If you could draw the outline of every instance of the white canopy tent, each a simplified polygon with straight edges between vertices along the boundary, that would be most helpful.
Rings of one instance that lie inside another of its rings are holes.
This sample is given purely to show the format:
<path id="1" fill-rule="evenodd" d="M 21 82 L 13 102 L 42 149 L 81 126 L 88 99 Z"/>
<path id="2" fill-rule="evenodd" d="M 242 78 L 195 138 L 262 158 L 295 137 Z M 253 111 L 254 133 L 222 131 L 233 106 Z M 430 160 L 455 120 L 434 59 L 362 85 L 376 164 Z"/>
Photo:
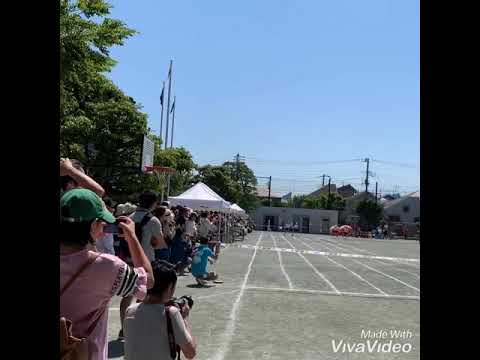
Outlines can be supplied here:
<path id="1" fill-rule="evenodd" d="M 191 208 L 195 210 L 230 212 L 231 204 L 217 194 L 205 184 L 199 181 L 198 183 L 177 197 L 167 197 L 173 207 L 178 205 Z"/>
<path id="2" fill-rule="evenodd" d="M 244 210 L 239 206 L 235 203 L 236 204 L 231 205 L 231 210 L 236 213 L 245 213 L 245 210 Z"/>

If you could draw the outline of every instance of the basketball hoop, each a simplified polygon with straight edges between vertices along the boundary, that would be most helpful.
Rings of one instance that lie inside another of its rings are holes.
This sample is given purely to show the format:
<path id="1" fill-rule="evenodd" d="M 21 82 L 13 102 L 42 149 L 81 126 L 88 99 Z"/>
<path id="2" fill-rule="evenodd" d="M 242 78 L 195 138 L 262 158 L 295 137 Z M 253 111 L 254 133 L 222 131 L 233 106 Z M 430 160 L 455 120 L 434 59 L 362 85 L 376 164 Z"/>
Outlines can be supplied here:
<path id="1" fill-rule="evenodd" d="M 168 167 L 152 165 L 153 166 L 144 166 L 145 172 L 167 173 L 175 173 L 176 170 L 172 168 Z"/>

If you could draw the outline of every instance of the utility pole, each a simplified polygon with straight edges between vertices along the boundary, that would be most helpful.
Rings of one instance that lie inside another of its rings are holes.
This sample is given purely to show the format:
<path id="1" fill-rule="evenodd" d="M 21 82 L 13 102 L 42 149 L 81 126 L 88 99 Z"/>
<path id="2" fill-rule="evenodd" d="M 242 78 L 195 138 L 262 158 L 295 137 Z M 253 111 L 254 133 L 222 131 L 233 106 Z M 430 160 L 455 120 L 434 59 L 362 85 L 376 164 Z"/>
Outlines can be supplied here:
<path id="1" fill-rule="evenodd" d="M 325 177 L 328 175 L 323 174 L 322 177 L 322 189 L 324 187 L 325 183 Z"/>
<path id="2" fill-rule="evenodd" d="M 369 176 L 369 164 L 370 160 L 371 159 L 367 158 L 364 160 L 367 164 L 366 167 L 366 171 L 365 188 L 365 192 L 369 193 L 368 192 L 369 181 L 368 183 Z"/>
<path id="3" fill-rule="evenodd" d="M 378 182 L 376 182 L 375 191 L 375 204 L 377 204 L 378 200 Z"/>
<path id="4" fill-rule="evenodd" d="M 239 176 L 239 163 L 240 155 L 238 152 L 236 156 L 235 155 L 236 169 L 236 179 L 238 182 Z"/>
<path id="5" fill-rule="evenodd" d="M 245 158 L 238 153 L 237 152 L 237 156 L 236 154 L 233 159 L 235 163 L 235 172 L 236 180 L 238 181 L 240 178 L 240 163 L 244 162 Z"/>
<path id="6" fill-rule="evenodd" d="M 258 178 L 267 179 L 269 180 L 268 187 L 268 197 L 269 205 L 271 208 L 271 188 L 272 176 L 267 177 L 257 176 L 256 175 L 257 180 Z"/>
<path id="7" fill-rule="evenodd" d="M 330 209 L 331 192 L 331 178 L 329 175 L 328 188 L 328 192 L 327 205 L 327 209 Z"/>
<path id="8" fill-rule="evenodd" d="M 271 207 L 271 184 L 272 178 L 270 175 L 269 180 L 269 191 L 268 195 L 269 207 Z"/>

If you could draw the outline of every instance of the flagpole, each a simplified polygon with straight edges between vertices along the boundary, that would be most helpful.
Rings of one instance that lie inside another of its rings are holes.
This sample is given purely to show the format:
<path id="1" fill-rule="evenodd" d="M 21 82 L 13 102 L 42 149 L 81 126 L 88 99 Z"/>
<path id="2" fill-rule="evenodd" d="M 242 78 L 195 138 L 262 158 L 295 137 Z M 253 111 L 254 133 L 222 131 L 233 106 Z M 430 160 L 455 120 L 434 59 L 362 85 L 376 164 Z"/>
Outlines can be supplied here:
<path id="1" fill-rule="evenodd" d="M 168 93 L 167 108 L 166 127 L 165 150 L 166 148 L 167 150 L 168 140 L 169 118 L 170 108 L 171 84 L 172 74 L 172 70 L 173 60 L 170 61 L 170 66 L 168 75 L 169 81 Z"/>
<path id="2" fill-rule="evenodd" d="M 171 143 L 170 148 L 173 148 L 173 138 L 174 132 L 175 114 L 176 100 L 176 96 L 174 96 L 174 99 L 172 107 L 173 114 L 172 118 L 172 122 L 171 139 Z"/>
<path id="3" fill-rule="evenodd" d="M 163 124 L 163 118 L 164 108 L 163 104 L 164 100 L 164 95 L 165 83 L 163 80 L 163 86 L 161 95 L 160 100 L 161 98 L 161 114 L 160 131 L 160 141 L 162 142 Z M 160 146 L 161 148 L 161 145 Z"/>

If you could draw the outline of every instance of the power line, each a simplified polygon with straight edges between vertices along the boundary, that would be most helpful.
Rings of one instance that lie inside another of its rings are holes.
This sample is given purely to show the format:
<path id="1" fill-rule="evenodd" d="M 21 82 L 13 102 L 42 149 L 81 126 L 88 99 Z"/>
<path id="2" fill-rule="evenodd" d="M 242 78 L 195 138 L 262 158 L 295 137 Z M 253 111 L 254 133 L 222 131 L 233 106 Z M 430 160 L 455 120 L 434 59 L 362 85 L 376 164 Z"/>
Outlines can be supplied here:
<path id="1" fill-rule="evenodd" d="M 283 160 L 261 159 L 259 158 L 246 156 L 245 159 L 249 160 L 266 163 L 264 162 L 277 163 L 278 163 L 294 165 L 302 165 L 323 164 L 336 164 L 340 163 L 357 162 L 363 160 L 361 159 L 337 160 L 329 161 L 301 161 Z"/>
<path id="2" fill-rule="evenodd" d="M 370 159 L 375 162 L 384 164 L 389 165 L 397 166 L 402 167 L 413 168 L 417 168 L 419 167 L 413 164 L 402 163 L 387 161 L 380 160 L 374 159 Z"/>

